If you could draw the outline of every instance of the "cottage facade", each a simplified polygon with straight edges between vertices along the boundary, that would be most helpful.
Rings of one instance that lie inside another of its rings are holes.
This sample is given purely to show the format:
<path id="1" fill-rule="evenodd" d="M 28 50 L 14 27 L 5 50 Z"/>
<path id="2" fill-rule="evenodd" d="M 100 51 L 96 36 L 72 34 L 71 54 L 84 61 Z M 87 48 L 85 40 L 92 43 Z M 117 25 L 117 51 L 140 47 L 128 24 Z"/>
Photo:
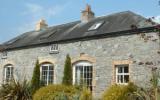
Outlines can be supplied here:
<path id="1" fill-rule="evenodd" d="M 41 79 L 46 85 L 51 84 L 60 84 L 62 81 L 65 58 L 68 53 L 71 57 L 73 68 L 73 84 L 80 84 L 82 81 L 85 82 L 92 91 L 94 96 L 98 97 L 102 94 L 104 90 L 112 84 L 126 84 L 129 82 L 133 82 L 140 86 L 146 87 L 150 85 L 151 73 L 152 68 L 160 68 L 160 35 L 158 31 L 158 24 L 155 23 L 141 16 L 131 12 L 130 11 L 122 12 L 96 18 L 91 10 L 90 6 L 87 5 L 86 9 L 82 12 L 81 21 L 78 21 L 61 25 L 51 27 L 47 27 L 47 25 L 44 20 L 40 21 L 35 31 L 28 32 L 21 35 L 5 43 L 1 46 L 0 59 L 0 82 L 1 84 L 9 80 L 13 76 L 18 79 L 27 78 L 25 79 L 31 80 L 33 69 L 37 60 L 39 60 L 41 73 Z"/>

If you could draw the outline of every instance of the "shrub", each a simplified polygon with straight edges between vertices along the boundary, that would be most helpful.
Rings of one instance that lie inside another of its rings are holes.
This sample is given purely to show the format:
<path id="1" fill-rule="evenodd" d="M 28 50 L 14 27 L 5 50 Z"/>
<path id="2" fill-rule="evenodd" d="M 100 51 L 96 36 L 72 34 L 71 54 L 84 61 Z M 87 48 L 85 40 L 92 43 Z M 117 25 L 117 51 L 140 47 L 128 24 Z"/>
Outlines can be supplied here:
<path id="1" fill-rule="evenodd" d="M 64 74 L 62 83 L 65 85 L 72 85 L 72 70 L 71 59 L 69 55 L 66 56 L 66 57 L 64 69 L 64 73 L 63 76 Z"/>
<path id="2" fill-rule="evenodd" d="M 90 90 L 91 89 L 86 88 L 83 88 L 80 98 L 80 100 L 92 100 L 92 94 Z"/>
<path id="3" fill-rule="evenodd" d="M 137 90 L 137 86 L 136 86 L 132 83 L 127 84 L 129 85 L 113 85 L 107 89 L 108 90 L 104 92 L 106 93 L 104 93 L 102 99 L 105 100 L 129 100 L 127 99 L 129 94 L 135 92 Z"/>
<path id="4" fill-rule="evenodd" d="M 59 85 L 50 85 L 48 86 L 40 88 L 38 91 L 37 90 L 33 97 L 33 100 L 92 100 L 92 94 L 90 90 L 86 88 L 80 89 L 78 86 L 78 88 L 73 86 Z"/>
<path id="5" fill-rule="evenodd" d="M 21 81 L 17 81 L 13 79 L 10 83 L 4 84 L 3 83 L 0 89 L 0 100 L 31 100 L 31 94 L 30 87 L 29 83 L 25 80 L 24 79 L 21 83 Z"/>
<path id="6" fill-rule="evenodd" d="M 49 85 L 45 87 L 40 88 L 38 91 L 37 90 L 33 97 L 33 100 L 66 100 L 64 99 L 69 100 L 74 100 L 71 98 L 75 98 L 75 96 L 76 96 L 78 92 L 78 88 L 77 90 L 76 88 L 72 86 L 58 85 Z M 64 98 L 62 99 L 57 99 L 59 98 Z"/>
<path id="7" fill-rule="evenodd" d="M 38 90 L 40 87 L 40 68 L 39 61 L 37 59 L 36 64 L 34 68 L 33 74 L 31 82 L 32 92 L 33 95 L 37 89 Z"/>

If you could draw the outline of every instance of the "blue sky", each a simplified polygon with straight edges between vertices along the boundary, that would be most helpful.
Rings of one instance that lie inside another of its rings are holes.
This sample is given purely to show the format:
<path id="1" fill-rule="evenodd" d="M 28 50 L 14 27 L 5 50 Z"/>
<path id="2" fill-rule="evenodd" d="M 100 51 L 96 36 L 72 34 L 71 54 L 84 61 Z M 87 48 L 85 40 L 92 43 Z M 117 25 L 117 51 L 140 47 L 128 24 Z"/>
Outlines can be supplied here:
<path id="1" fill-rule="evenodd" d="M 92 9 L 95 13 L 96 16 L 106 15 L 117 12 L 125 11 L 129 10 L 139 14 L 146 17 L 159 16 L 160 16 L 160 5 L 158 5 L 159 0 L 1 0 L 0 7 L 0 43 L 2 43 L 14 37 L 27 31 L 30 31 L 35 29 L 35 24 L 42 18 L 46 20 L 50 27 L 51 26 L 61 24 L 77 20 L 81 19 L 80 18 L 80 12 L 85 8 L 86 4 L 87 3 L 91 5 Z"/>

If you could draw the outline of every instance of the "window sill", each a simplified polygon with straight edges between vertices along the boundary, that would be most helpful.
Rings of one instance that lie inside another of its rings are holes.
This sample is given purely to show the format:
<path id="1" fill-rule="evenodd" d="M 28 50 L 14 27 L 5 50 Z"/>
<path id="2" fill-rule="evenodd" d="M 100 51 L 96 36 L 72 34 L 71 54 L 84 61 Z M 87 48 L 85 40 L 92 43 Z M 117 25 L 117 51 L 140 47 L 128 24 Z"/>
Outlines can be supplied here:
<path id="1" fill-rule="evenodd" d="M 128 85 L 128 83 L 115 83 L 118 85 Z"/>
<path id="2" fill-rule="evenodd" d="M 2 56 L 4 57 L 0 57 L 3 59 L 7 59 L 7 56 Z"/>
<path id="3" fill-rule="evenodd" d="M 60 52 L 57 50 L 53 51 L 48 52 L 51 54 L 58 54 Z"/>

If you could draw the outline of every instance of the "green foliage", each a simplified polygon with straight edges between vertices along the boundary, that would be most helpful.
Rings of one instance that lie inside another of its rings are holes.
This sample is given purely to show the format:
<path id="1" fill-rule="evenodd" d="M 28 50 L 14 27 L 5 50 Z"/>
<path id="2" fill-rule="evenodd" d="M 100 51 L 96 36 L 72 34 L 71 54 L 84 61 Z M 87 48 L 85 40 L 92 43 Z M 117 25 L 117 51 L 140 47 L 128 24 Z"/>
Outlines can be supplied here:
<path id="1" fill-rule="evenodd" d="M 62 85 L 49 85 L 45 87 L 40 88 L 38 91 L 37 90 L 33 97 L 33 100 L 92 100 L 92 95 L 91 91 L 87 88 L 80 89 L 74 86 Z"/>
<path id="2" fill-rule="evenodd" d="M 64 69 L 64 73 L 63 76 L 64 74 L 62 83 L 65 85 L 72 85 L 72 70 L 71 59 L 69 55 L 66 56 L 66 57 Z"/>
<path id="3" fill-rule="evenodd" d="M 38 90 L 40 87 L 40 68 L 39 61 L 37 59 L 36 64 L 34 68 L 33 74 L 31 82 L 32 92 L 33 95 L 37 89 Z"/>
<path id="4" fill-rule="evenodd" d="M 128 100 L 160 100 L 160 93 L 158 89 L 159 89 L 159 83 L 160 75 L 159 70 L 155 69 L 152 70 L 151 86 L 151 87 L 147 89 L 145 87 L 145 89 L 138 87 L 136 91 L 132 93 L 129 94 L 129 96 Z"/>
<path id="5" fill-rule="evenodd" d="M 17 81 L 13 79 L 10 83 L 4 84 L 3 83 L 0 89 L 0 100 L 31 100 L 31 94 L 30 87 L 29 83 L 25 80 L 21 82 L 22 81 Z"/>
<path id="6" fill-rule="evenodd" d="M 86 88 L 83 88 L 80 98 L 80 100 L 92 100 L 92 94 L 90 90 L 91 89 Z"/>
<path id="7" fill-rule="evenodd" d="M 77 92 L 78 94 L 78 89 L 76 89 L 76 88 L 72 86 L 58 85 L 49 85 L 45 87 L 40 88 L 38 91 L 37 90 L 33 97 L 33 100 L 75 100 L 72 98 L 76 98 Z"/>
<path id="8" fill-rule="evenodd" d="M 158 85 L 160 77 L 160 72 L 159 71 L 154 69 L 153 71 L 152 69 L 152 76 L 151 83 L 153 88 L 158 88 L 158 87 L 159 83 Z"/>
<path id="9" fill-rule="evenodd" d="M 136 87 L 133 83 L 129 83 L 128 85 L 113 85 L 107 89 L 108 90 L 104 92 L 106 93 L 104 93 L 102 99 L 105 100 L 128 100 L 128 96 L 130 93 L 134 93 L 137 89 L 137 85 Z"/>
<path id="10" fill-rule="evenodd" d="M 159 94 L 158 93 L 159 83 L 160 75 L 159 70 L 155 69 L 153 70 L 152 71 L 152 77 L 151 81 L 152 87 L 154 91 L 155 100 L 158 100 Z"/>

